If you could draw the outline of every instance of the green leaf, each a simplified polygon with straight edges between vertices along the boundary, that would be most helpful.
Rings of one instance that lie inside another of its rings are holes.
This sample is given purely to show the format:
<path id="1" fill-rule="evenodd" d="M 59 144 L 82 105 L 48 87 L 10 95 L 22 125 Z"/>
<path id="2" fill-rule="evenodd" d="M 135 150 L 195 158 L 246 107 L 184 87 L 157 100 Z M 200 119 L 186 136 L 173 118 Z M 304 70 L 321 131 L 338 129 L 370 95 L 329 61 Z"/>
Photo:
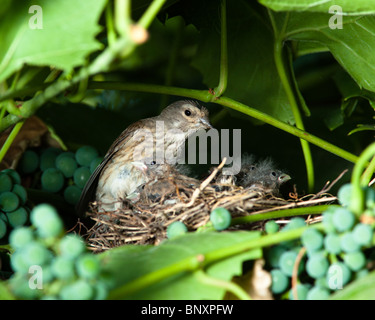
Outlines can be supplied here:
<path id="1" fill-rule="evenodd" d="M 103 47 L 95 38 L 100 29 L 97 22 L 106 2 L 105 0 L 93 0 L 89 2 L 82 0 L 58 0 L 52 1 L 40 0 L 33 1 L 12 2 L 5 12 L 0 16 L 0 38 L 2 42 L 0 49 L 0 81 L 2 81 L 26 64 L 41 66 L 49 66 L 64 70 L 69 72 L 73 68 L 81 65 L 85 62 L 85 58 L 92 52 Z M 38 5 L 42 10 L 42 15 L 36 16 L 36 11 L 29 12 L 30 5 Z M 39 20 L 43 29 L 33 29 L 29 26 L 34 26 Z"/>
<path id="2" fill-rule="evenodd" d="M 206 232 L 204 233 L 189 233 L 172 240 L 168 240 L 158 246 L 124 246 L 107 251 L 101 255 L 105 269 L 114 276 L 117 291 L 124 288 L 120 297 L 116 295 L 115 298 L 138 299 L 222 299 L 226 289 L 208 286 L 199 282 L 189 268 L 188 263 L 178 270 L 173 272 L 175 266 L 185 261 L 194 260 L 198 254 L 208 255 L 219 250 L 225 250 L 235 244 L 253 241 L 259 238 L 260 233 L 256 232 Z M 218 279 L 229 281 L 233 276 L 241 274 L 243 261 L 260 258 L 262 254 L 261 249 L 256 249 L 234 255 L 219 261 L 215 261 L 206 268 L 207 274 Z M 134 292 L 127 294 L 126 285 L 135 280 L 141 283 L 155 272 L 161 272 L 164 270 L 170 270 L 159 279 L 138 287 Z"/>
<path id="3" fill-rule="evenodd" d="M 375 300 L 375 272 L 371 272 L 366 276 L 355 281 L 348 285 L 343 289 L 338 291 L 332 295 L 330 299 L 335 300 Z"/>
<path id="4" fill-rule="evenodd" d="M 327 47 L 335 58 L 357 83 L 359 87 L 374 92 L 375 90 L 375 57 L 372 52 L 375 47 L 375 16 L 351 17 L 343 17 L 343 29 L 331 29 L 329 26 L 330 15 L 322 13 L 296 12 L 290 13 L 280 13 L 276 15 L 279 27 L 285 25 L 285 40 L 310 41 L 316 42 L 320 46 Z"/>
<path id="5" fill-rule="evenodd" d="M 224 95 L 246 104 L 287 123 L 294 124 L 294 118 L 289 103 L 278 74 L 274 61 L 274 36 L 265 9 L 243 1 L 227 1 L 228 49 L 228 85 Z M 219 12 L 217 0 L 212 6 L 195 14 L 193 22 L 200 31 L 200 37 L 197 53 L 192 63 L 202 74 L 204 83 L 211 88 L 217 87 L 219 79 L 220 57 L 220 38 L 218 30 L 220 25 L 220 19 L 207 23 L 206 11 Z M 212 14 L 209 19 L 214 19 L 218 15 Z"/>
<path id="6" fill-rule="evenodd" d="M 11 293 L 5 281 L 0 281 L 0 300 L 15 300 L 15 298 Z"/>
<path id="7" fill-rule="evenodd" d="M 262 4 L 276 11 L 299 11 L 322 12 L 328 12 L 329 8 L 334 5 L 341 6 L 343 14 L 347 15 L 354 14 L 370 14 L 375 13 L 375 6 L 372 0 L 326 0 L 325 1 L 319 0 L 257 0 Z"/>

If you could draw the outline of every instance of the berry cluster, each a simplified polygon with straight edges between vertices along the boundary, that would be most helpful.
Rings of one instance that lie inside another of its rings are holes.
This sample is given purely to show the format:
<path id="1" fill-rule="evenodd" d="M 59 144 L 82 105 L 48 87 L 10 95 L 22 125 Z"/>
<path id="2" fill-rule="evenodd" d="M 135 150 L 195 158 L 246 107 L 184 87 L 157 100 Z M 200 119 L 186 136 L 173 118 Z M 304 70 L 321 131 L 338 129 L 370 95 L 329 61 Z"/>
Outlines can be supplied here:
<path id="1" fill-rule="evenodd" d="M 7 169 L 0 172 L 0 239 L 5 237 L 7 233 L 7 230 L 24 225 L 28 219 L 29 210 L 26 203 L 27 201 L 27 193 L 25 189 L 21 184 L 21 179 L 19 174 L 15 170 Z"/>
<path id="2" fill-rule="evenodd" d="M 98 256 L 88 252 L 83 241 L 77 234 L 64 234 L 63 224 L 55 209 L 47 204 L 40 204 L 32 209 L 30 216 L 32 227 L 20 227 L 15 229 L 10 233 L 9 242 L 14 251 L 11 256 L 11 265 L 14 273 L 9 280 L 9 288 L 18 299 L 81 299 L 105 299 L 108 293 L 109 279 L 102 270 L 100 261 Z"/>
<path id="3" fill-rule="evenodd" d="M 338 193 L 338 199 L 341 206 L 332 206 L 323 213 L 321 226 L 317 228 L 312 226 L 304 231 L 300 239 L 281 243 L 266 250 L 266 260 L 271 270 L 272 282 L 272 293 L 294 300 L 295 291 L 299 299 L 326 299 L 338 289 L 342 289 L 349 282 L 365 275 L 369 272 L 367 266 L 372 259 L 375 252 L 371 249 L 374 235 L 373 225 L 359 221 L 370 221 L 366 219 L 359 219 L 350 209 L 352 184 L 348 184 L 341 187 Z M 371 188 L 366 188 L 366 209 L 364 214 L 371 218 L 375 217 L 375 190 Z M 305 226 L 304 218 L 293 218 L 280 232 Z M 274 221 L 268 221 L 265 226 L 266 233 L 276 233 L 278 229 Z M 299 282 L 296 287 L 297 291 L 291 289 L 291 276 L 297 271 Z M 298 270 L 295 269 L 296 260 L 303 247 L 306 252 L 299 262 Z"/>
<path id="4" fill-rule="evenodd" d="M 78 202 L 81 192 L 87 181 L 93 172 L 103 159 L 95 148 L 88 146 L 83 146 L 74 153 L 68 151 L 64 153 L 61 149 L 53 148 L 48 148 L 40 151 L 30 149 L 25 151 L 19 163 L 18 168 L 21 173 L 26 174 L 33 174 L 41 170 L 40 184 L 40 188 L 45 191 L 53 193 L 61 193 L 67 203 L 74 205 Z"/>

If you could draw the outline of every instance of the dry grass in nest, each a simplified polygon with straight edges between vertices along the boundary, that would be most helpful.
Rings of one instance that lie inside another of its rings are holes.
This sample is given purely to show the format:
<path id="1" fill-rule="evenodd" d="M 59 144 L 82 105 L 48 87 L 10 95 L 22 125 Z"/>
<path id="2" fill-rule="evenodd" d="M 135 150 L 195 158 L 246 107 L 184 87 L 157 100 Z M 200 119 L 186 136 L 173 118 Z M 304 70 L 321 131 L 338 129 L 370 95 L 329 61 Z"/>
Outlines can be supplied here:
<path id="1" fill-rule="evenodd" d="M 238 186 L 213 184 L 211 182 L 224 163 L 223 163 L 203 182 L 181 175 L 170 175 L 164 178 L 149 182 L 141 192 L 140 200 L 135 203 L 124 201 L 122 209 L 110 212 L 98 212 L 96 203 L 91 204 L 89 215 L 95 222 L 94 226 L 88 231 L 88 245 L 95 252 L 100 252 L 108 249 L 126 244 L 158 244 L 166 238 L 166 228 L 175 221 L 182 221 L 191 232 L 208 223 L 211 211 L 217 207 L 224 207 L 231 212 L 232 217 L 246 216 L 257 213 L 303 206 L 311 206 L 324 203 L 329 203 L 337 199 L 325 193 L 329 190 L 327 186 L 318 194 L 299 199 L 293 198 L 287 200 L 275 197 L 270 191 L 260 187 L 243 188 Z M 259 229 L 259 222 L 255 227 Z M 252 225 L 249 229 L 255 229 Z"/>

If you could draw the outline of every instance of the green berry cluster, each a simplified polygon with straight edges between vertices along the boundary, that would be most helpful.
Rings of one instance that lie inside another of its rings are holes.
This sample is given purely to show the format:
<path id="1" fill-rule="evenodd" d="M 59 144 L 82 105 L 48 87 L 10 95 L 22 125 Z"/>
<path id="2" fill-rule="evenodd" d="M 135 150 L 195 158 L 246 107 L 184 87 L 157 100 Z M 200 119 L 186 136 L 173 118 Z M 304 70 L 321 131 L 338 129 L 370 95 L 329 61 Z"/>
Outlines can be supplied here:
<path id="1" fill-rule="evenodd" d="M 101 162 L 103 158 L 99 156 L 98 150 L 90 146 L 83 146 L 74 153 L 69 151 L 64 152 L 60 149 L 50 147 L 39 152 L 31 149 L 25 151 L 18 165 L 19 171 L 24 174 L 33 174 L 38 171 L 41 171 L 40 184 L 40 188 L 45 191 L 53 193 L 61 193 L 67 203 L 74 205 L 78 202 L 81 192 L 87 181 L 96 168 Z"/>
<path id="2" fill-rule="evenodd" d="M 293 274 L 296 260 L 303 247 L 307 252 L 300 261 L 297 272 L 299 281 L 297 288 L 298 299 L 306 299 L 311 300 L 327 298 L 338 289 L 341 289 L 350 282 L 369 273 L 367 266 L 372 259 L 375 252 L 372 249 L 374 234 L 373 225 L 362 222 L 350 209 L 352 184 L 348 184 L 341 187 L 338 193 L 338 198 L 340 205 L 330 206 L 322 215 L 322 228 L 309 227 L 302 234 L 300 239 L 281 243 L 266 250 L 266 260 L 271 270 L 272 284 L 271 290 L 274 294 L 294 299 L 295 290 L 291 290 L 291 278 Z M 375 190 L 371 188 L 366 188 L 366 209 L 364 214 L 375 218 Z M 293 218 L 280 232 L 305 226 L 305 221 L 301 218 Z M 265 224 L 266 233 L 278 232 L 274 221 L 270 221 Z"/>
<path id="3" fill-rule="evenodd" d="M 21 177 L 14 169 L 6 169 L 0 172 L 0 240 L 6 236 L 8 230 L 19 226 L 23 226 L 28 220 L 29 210 L 27 206 L 27 193 L 25 189 L 21 184 Z"/>
<path id="4" fill-rule="evenodd" d="M 30 216 L 32 227 L 20 227 L 15 229 L 10 233 L 9 242 L 14 251 L 11 256 L 11 265 L 14 273 L 8 281 L 10 289 L 18 299 L 58 299 L 66 300 L 105 299 L 108 293 L 109 278 L 103 273 L 98 256 L 88 252 L 84 243 L 78 235 L 72 234 L 64 234 L 63 224 L 57 212 L 50 204 L 40 204 L 32 209 Z"/>

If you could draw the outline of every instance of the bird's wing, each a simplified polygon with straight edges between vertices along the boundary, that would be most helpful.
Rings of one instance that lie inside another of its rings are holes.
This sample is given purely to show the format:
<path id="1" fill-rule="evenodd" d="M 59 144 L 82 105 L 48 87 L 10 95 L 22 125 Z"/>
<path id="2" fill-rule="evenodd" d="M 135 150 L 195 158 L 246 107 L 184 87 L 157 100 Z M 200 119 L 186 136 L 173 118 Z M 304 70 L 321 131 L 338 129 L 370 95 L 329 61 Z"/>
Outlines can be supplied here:
<path id="1" fill-rule="evenodd" d="M 136 122 L 125 129 L 113 143 L 109 149 L 106 155 L 103 160 L 92 174 L 86 183 L 83 189 L 79 200 L 76 206 L 76 211 L 79 216 L 83 216 L 88 205 L 88 203 L 94 199 L 97 186 L 100 175 L 102 171 L 107 164 L 114 156 L 122 146 L 124 141 L 125 141 L 132 136 L 140 125 L 140 123 Z"/>

